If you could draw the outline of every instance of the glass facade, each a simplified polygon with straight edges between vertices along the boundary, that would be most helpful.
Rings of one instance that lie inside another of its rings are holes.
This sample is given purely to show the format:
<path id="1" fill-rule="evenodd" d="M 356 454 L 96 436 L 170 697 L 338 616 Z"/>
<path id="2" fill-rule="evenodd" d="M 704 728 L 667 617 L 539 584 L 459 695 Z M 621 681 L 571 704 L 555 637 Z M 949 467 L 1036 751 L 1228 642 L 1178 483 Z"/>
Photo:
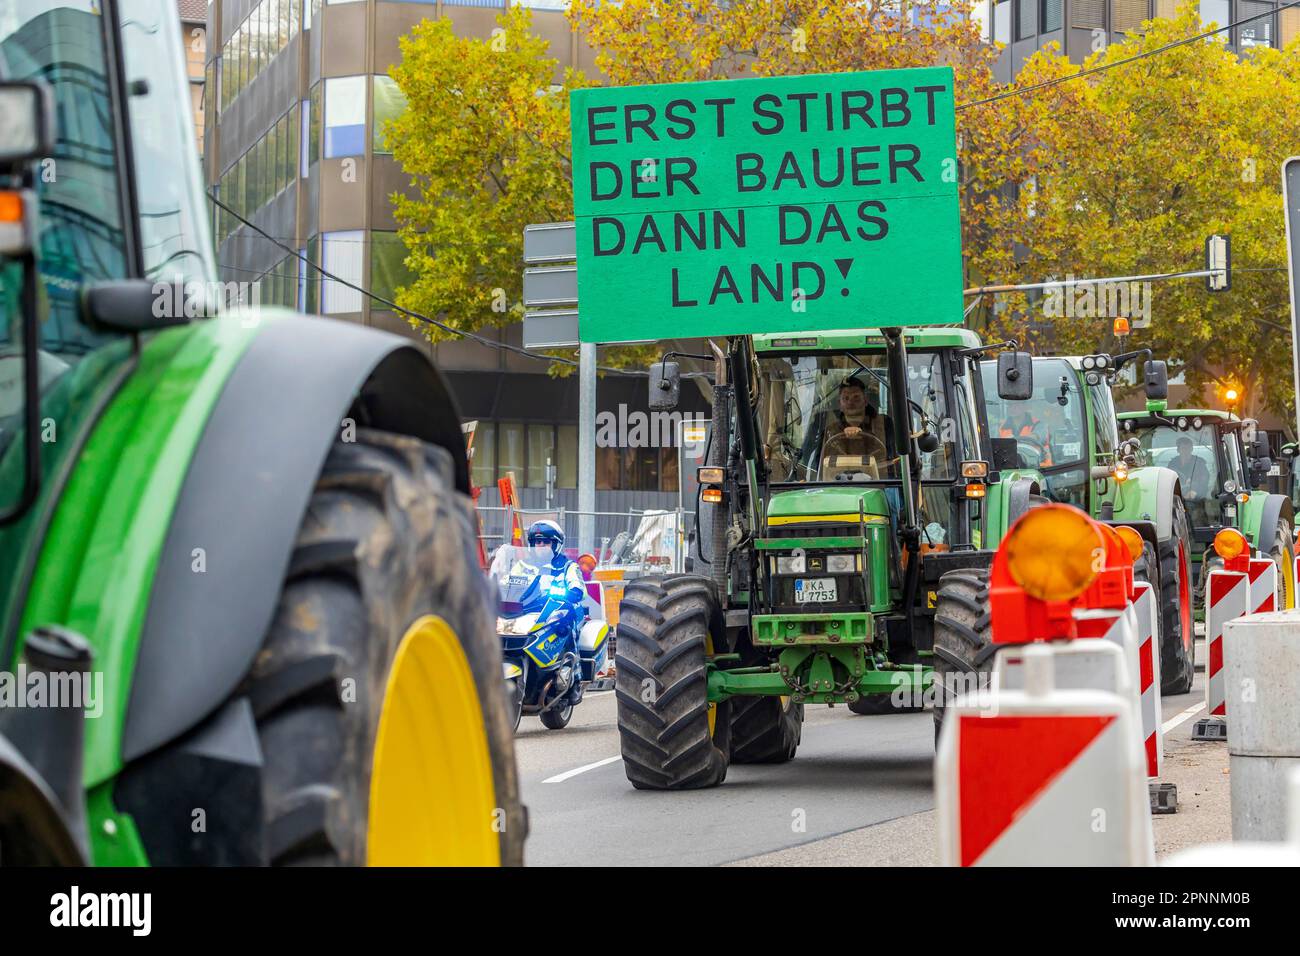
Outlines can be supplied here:
<path id="1" fill-rule="evenodd" d="M 326 79 L 324 83 L 324 159 L 363 155 L 365 149 L 366 107 L 366 76 L 350 76 Z"/>
<path id="2" fill-rule="evenodd" d="M 220 58 L 225 67 L 226 81 L 222 85 L 217 103 L 223 111 L 237 98 L 289 43 L 298 30 L 299 21 L 298 0 L 262 0 L 235 29 L 227 43 L 222 46 Z"/>

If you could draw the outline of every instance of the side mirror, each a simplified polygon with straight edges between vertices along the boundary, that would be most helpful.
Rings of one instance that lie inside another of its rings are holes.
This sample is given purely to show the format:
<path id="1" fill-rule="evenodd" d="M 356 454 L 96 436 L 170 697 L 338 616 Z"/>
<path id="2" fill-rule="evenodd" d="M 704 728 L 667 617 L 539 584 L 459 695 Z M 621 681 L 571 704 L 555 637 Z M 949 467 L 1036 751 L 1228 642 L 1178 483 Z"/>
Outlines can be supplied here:
<path id="1" fill-rule="evenodd" d="M 997 394 L 1000 399 L 1011 401 L 1027 401 L 1033 397 L 1033 380 L 1032 359 L 1028 352 L 999 352 L 997 359 Z"/>
<path id="2" fill-rule="evenodd" d="M 649 379 L 649 409 L 659 411 L 668 411 L 677 408 L 680 396 L 680 371 L 677 363 L 665 361 L 651 365 Z"/>
<path id="3" fill-rule="evenodd" d="M 153 281 L 146 279 L 125 279 L 99 282 L 88 285 L 82 294 L 82 315 L 92 327 L 128 332 L 142 332 L 185 324 L 193 319 L 216 314 L 216 305 L 208 301 L 207 291 L 201 284 L 176 281 Z"/>
<path id="4" fill-rule="evenodd" d="M 1255 458 L 1266 459 L 1271 458 L 1271 452 L 1268 433 L 1266 431 L 1257 429 L 1255 433 L 1255 438 L 1248 451 L 1251 457 Z"/>
<path id="5" fill-rule="evenodd" d="M 1145 362 L 1144 370 L 1145 388 L 1146 397 L 1151 400 L 1163 400 L 1168 398 L 1168 388 L 1167 365 L 1164 360 L 1150 360 Z"/>
<path id="6" fill-rule="evenodd" d="M 0 171 L 16 170 L 53 152 L 55 143 L 55 118 L 54 99 L 51 87 L 42 81 L 7 82 L 0 82 Z"/>

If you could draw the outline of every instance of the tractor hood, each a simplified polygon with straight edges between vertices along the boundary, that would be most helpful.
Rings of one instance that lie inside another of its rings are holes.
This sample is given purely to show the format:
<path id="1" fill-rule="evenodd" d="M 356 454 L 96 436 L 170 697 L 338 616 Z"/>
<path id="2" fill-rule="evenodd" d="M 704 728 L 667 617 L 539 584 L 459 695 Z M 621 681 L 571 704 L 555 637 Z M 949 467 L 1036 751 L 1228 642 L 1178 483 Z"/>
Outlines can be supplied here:
<path id="1" fill-rule="evenodd" d="M 880 519 L 888 520 L 889 510 L 885 493 L 881 488 L 845 487 L 813 487 L 775 492 L 769 500 L 768 519 L 770 525 L 793 524 L 808 522 L 857 522 L 860 513 Z"/>

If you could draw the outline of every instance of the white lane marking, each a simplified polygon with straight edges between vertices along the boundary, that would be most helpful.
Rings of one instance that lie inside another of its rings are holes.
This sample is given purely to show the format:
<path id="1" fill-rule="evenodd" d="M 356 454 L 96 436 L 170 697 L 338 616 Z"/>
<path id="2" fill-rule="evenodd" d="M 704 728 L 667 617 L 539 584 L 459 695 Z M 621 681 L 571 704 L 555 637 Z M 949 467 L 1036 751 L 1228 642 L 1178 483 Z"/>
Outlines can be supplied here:
<path id="1" fill-rule="evenodd" d="M 1202 701 L 1178 714 L 1162 724 L 1162 734 L 1167 735 L 1178 726 L 1198 713 L 1205 708 L 1206 704 Z"/>
<path id="2" fill-rule="evenodd" d="M 620 754 L 615 756 L 606 758 L 596 762 L 585 765 L 545 779 L 542 782 L 547 784 L 563 782 L 570 778 L 583 773 L 606 765 L 622 759 Z"/>

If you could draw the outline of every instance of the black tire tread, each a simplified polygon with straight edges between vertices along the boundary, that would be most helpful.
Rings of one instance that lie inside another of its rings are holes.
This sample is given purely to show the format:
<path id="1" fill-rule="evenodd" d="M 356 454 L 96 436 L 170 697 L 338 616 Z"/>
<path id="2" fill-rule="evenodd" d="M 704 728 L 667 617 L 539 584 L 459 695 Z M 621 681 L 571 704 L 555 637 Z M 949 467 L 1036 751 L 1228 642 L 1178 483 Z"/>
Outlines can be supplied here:
<path id="1" fill-rule="evenodd" d="M 512 728 L 502 681 L 500 647 L 495 637 L 494 600 L 474 553 L 475 529 L 471 502 L 454 489 L 450 454 L 414 438 L 363 428 L 352 442 L 336 441 L 324 464 L 301 525 L 286 581 L 264 646 L 239 691 L 253 702 L 265 764 L 263 787 L 268 856 L 272 864 L 358 865 L 365 862 L 371 757 L 388 675 L 397 646 L 411 623 L 429 612 L 443 617 L 460 638 L 477 687 L 491 755 L 496 801 L 505 816 L 500 842 L 502 864 L 520 866 L 527 824 L 516 777 Z M 344 678 L 356 683 L 344 704 Z"/>
<path id="2" fill-rule="evenodd" d="M 636 789 L 665 790 L 692 789 L 715 786 L 725 779 L 729 754 L 729 701 L 718 704 L 713 735 L 709 733 L 705 652 L 707 637 L 722 635 L 722 613 L 709 578 L 696 575 L 636 578 L 626 586 L 619 610 L 619 636 L 615 665 L 615 696 L 622 757 L 627 778 Z M 653 688 L 652 700 L 643 700 L 643 690 Z"/>

